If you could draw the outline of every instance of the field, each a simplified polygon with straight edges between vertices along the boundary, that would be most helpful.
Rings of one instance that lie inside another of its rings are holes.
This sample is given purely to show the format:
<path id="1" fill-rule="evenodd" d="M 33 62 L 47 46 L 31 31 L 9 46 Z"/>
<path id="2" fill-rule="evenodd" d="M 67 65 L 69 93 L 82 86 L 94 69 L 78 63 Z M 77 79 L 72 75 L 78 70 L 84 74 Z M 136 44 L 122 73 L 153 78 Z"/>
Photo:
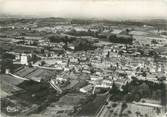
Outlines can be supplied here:
<path id="1" fill-rule="evenodd" d="M 1 73 L 0 78 L 0 97 L 2 98 L 10 95 L 14 92 L 22 90 L 21 88 L 20 88 L 16 86 L 24 81 L 23 80 L 17 79 L 9 75 L 2 75 Z"/>
<path id="2" fill-rule="evenodd" d="M 100 109 L 104 104 L 106 99 L 106 95 L 98 95 L 94 100 L 90 102 L 85 105 L 83 105 L 81 111 L 76 115 L 79 116 L 95 116 Z"/>
<path id="3" fill-rule="evenodd" d="M 66 96 L 61 97 L 57 103 L 59 104 L 57 105 L 75 105 L 73 106 L 78 105 L 80 104 L 87 99 L 86 95 L 85 95 L 81 93 L 72 93 L 68 94 L 64 95 Z"/>
<path id="4" fill-rule="evenodd" d="M 55 71 L 42 69 L 37 69 L 27 75 L 26 76 L 27 78 L 32 79 L 36 81 L 40 81 L 42 79 L 46 79 L 50 77 L 54 77 L 55 75 Z"/>
<path id="5" fill-rule="evenodd" d="M 29 74 L 35 71 L 37 69 L 33 68 L 25 67 L 22 69 L 21 69 L 15 73 L 17 75 L 21 77 L 25 77 Z"/>
<path id="6" fill-rule="evenodd" d="M 0 97 L 3 98 L 7 96 L 11 95 L 11 93 L 8 93 L 3 90 L 0 88 Z"/>
<path id="7" fill-rule="evenodd" d="M 55 71 L 42 69 L 37 68 L 33 68 L 25 67 L 24 68 L 19 70 L 20 71 L 15 72 L 16 75 L 30 79 L 37 81 L 40 81 L 41 79 L 51 77 L 53 75 L 54 76 L 55 75 Z"/>
<path id="8" fill-rule="evenodd" d="M 119 116 L 124 117 L 158 117 L 157 113 L 159 110 L 158 108 L 149 106 L 145 106 L 131 103 L 127 103 L 125 108 L 123 110 L 122 105 L 122 103 L 120 102 L 110 102 L 108 103 L 110 104 L 106 105 L 105 106 L 102 113 L 101 113 L 100 117 L 121 117 Z M 159 115 L 161 115 L 160 112 Z"/>
<path id="9" fill-rule="evenodd" d="M 123 114 L 128 113 L 128 109 L 129 110 L 133 113 L 129 114 L 129 117 L 134 117 L 138 115 L 138 114 L 142 116 L 153 117 L 157 117 L 156 108 L 155 107 L 145 106 L 138 105 L 134 104 L 128 104 L 127 110 L 126 108 L 123 113 Z"/>
<path id="10" fill-rule="evenodd" d="M 19 79 L 17 79 L 9 75 L 4 74 L 0 74 L 0 79 L 1 77 L 0 81 L 1 79 L 1 83 L 6 82 L 7 82 L 13 85 L 17 85 L 23 82 L 23 80 Z"/>

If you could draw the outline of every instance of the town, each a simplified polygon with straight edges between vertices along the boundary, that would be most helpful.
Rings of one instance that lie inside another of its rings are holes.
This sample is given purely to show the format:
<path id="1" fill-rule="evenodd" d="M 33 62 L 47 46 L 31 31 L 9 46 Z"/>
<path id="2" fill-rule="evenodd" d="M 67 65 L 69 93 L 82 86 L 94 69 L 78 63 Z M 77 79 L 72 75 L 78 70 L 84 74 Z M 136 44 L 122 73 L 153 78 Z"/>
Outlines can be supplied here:
<path id="1" fill-rule="evenodd" d="M 10 18 L 0 19 L 0 70 L 1 90 L 0 88 L 1 112 L 1 116 L 14 116 L 47 117 L 128 117 L 167 117 L 167 28 L 167 21 L 161 21 L 161 24 L 156 21 L 137 22 L 125 21 L 119 22 L 109 21 L 87 20 L 74 19 L 54 18 L 32 18 L 26 19 Z"/>

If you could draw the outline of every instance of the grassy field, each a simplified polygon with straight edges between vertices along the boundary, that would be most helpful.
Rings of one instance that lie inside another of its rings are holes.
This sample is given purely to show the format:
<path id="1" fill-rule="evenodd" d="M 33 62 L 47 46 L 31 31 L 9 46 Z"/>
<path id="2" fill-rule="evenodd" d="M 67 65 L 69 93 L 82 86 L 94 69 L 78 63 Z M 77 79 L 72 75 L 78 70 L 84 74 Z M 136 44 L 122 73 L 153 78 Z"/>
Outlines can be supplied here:
<path id="1" fill-rule="evenodd" d="M 15 73 L 15 74 L 19 76 L 24 77 L 33 72 L 37 69 L 34 68 L 24 67 L 25 68 L 21 69 Z"/>
<path id="2" fill-rule="evenodd" d="M 0 88 L 0 98 L 3 98 L 10 95 L 12 94 L 6 92 Z"/>
<path id="3" fill-rule="evenodd" d="M 96 114 L 104 104 L 106 100 L 106 95 L 98 95 L 94 100 L 90 102 L 85 105 L 83 105 L 81 110 L 78 114 L 78 116 L 95 116 Z"/>
<path id="4" fill-rule="evenodd" d="M 16 86 L 19 84 L 23 82 L 23 80 L 17 79 L 9 75 L 1 74 L 0 75 L 0 97 L 2 98 L 7 96 L 12 95 L 13 91 L 14 92 L 22 90 L 18 87 Z"/>
<path id="5" fill-rule="evenodd" d="M 157 117 L 156 110 L 154 107 L 144 106 L 133 104 L 128 104 L 127 110 L 126 108 L 123 113 L 124 115 L 125 113 L 129 115 L 129 117 L 137 117 L 138 114 L 137 113 L 139 113 L 139 115 L 143 116 L 152 117 Z M 129 110 L 133 113 L 129 114 L 128 114 L 128 110 Z"/>
<path id="6" fill-rule="evenodd" d="M 131 103 L 127 103 L 126 106 L 126 108 L 122 109 L 122 104 L 124 103 L 118 102 L 109 102 L 109 104 L 104 107 L 106 108 L 104 108 L 102 113 L 101 113 L 100 117 L 157 117 L 157 108 L 149 106 L 144 106 Z"/>

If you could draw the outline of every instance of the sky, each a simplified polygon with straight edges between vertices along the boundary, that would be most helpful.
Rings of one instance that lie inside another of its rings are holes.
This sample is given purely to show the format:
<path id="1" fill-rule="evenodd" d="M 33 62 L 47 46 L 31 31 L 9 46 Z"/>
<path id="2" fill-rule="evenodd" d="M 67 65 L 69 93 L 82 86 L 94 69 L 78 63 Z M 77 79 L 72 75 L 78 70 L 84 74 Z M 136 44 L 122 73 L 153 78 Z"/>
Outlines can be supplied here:
<path id="1" fill-rule="evenodd" d="M 167 0 L 0 0 L 0 16 L 8 15 L 10 16 L 15 15 L 13 16 L 41 17 L 54 17 L 73 18 L 87 18 L 108 19 L 158 19 L 167 19 Z"/>

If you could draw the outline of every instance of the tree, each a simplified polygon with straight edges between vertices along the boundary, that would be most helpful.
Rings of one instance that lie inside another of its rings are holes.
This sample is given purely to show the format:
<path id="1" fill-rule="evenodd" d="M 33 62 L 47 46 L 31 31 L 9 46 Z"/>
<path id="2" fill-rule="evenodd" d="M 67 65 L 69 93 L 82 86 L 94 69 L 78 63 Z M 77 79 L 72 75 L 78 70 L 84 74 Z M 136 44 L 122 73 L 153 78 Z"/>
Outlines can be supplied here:
<path id="1" fill-rule="evenodd" d="M 140 102 L 141 97 L 142 96 L 138 93 L 137 92 L 134 96 L 134 100 L 138 102 L 139 100 Z"/>
<path id="2" fill-rule="evenodd" d="M 134 98 L 133 94 L 128 94 L 124 96 L 124 98 L 126 102 L 130 102 L 134 101 Z"/>
<path id="3" fill-rule="evenodd" d="M 114 81 L 113 83 L 112 88 L 109 92 L 111 93 L 109 94 L 116 94 L 120 92 L 120 91 L 116 85 Z"/>
<path id="4" fill-rule="evenodd" d="M 30 64 L 29 62 L 28 66 L 31 67 L 33 67 L 31 62 Z"/>
<path id="5" fill-rule="evenodd" d="M 133 113 L 129 110 L 127 111 L 129 115 L 130 114 Z"/>
<path id="6" fill-rule="evenodd" d="M 42 66 L 47 63 L 45 61 L 41 61 L 41 66 Z"/>
<path id="7" fill-rule="evenodd" d="M 138 92 L 142 95 L 140 96 L 145 97 L 150 96 L 150 92 L 151 92 L 149 87 L 146 83 L 142 83 L 139 87 L 138 90 L 139 88 Z"/>
<path id="8" fill-rule="evenodd" d="M 41 58 L 35 55 L 33 55 L 33 56 L 32 60 L 33 58 L 33 63 L 34 63 L 40 60 Z"/>
<path id="9" fill-rule="evenodd" d="M 119 113 L 123 114 L 121 113 L 129 106 L 124 102 L 121 107 L 121 112 Z"/>
<path id="10" fill-rule="evenodd" d="M 157 52 L 153 50 L 150 50 L 148 54 L 150 55 L 148 56 L 158 56 Z"/>
<path id="11" fill-rule="evenodd" d="M 146 115 L 145 113 L 145 117 L 148 117 L 147 113 Z"/>
<path id="12" fill-rule="evenodd" d="M 118 105 L 115 103 L 113 103 L 112 106 L 114 108 Z"/>
<path id="13" fill-rule="evenodd" d="M 13 54 L 5 53 L 3 54 L 2 55 L 2 59 L 14 59 L 15 57 Z"/>
<path id="14" fill-rule="evenodd" d="M 110 110 L 110 113 L 113 113 L 113 110 Z"/>
<path id="15" fill-rule="evenodd" d="M 14 69 L 13 61 L 10 59 L 3 59 L 1 62 L 1 72 L 4 73 L 5 73 L 6 68 L 7 69 L 11 69 L 10 70 L 12 73 Z"/>
<path id="16" fill-rule="evenodd" d="M 10 70 L 12 73 L 14 69 L 13 60 L 15 57 L 14 55 L 8 53 L 4 53 L 2 54 L 1 67 L 1 73 L 5 73 L 6 68 L 7 69 L 11 69 Z"/>
<path id="17" fill-rule="evenodd" d="M 153 45 L 158 44 L 157 40 L 153 39 L 151 42 L 151 44 L 155 44 Z"/>
<path id="18" fill-rule="evenodd" d="M 140 112 L 137 111 L 136 114 L 137 117 L 140 115 Z"/>
<path id="19" fill-rule="evenodd" d="M 77 51 L 86 50 L 90 50 L 94 48 L 94 47 L 88 40 L 84 39 L 78 39 L 74 41 L 73 40 L 74 47 L 75 45 L 75 50 Z"/>

